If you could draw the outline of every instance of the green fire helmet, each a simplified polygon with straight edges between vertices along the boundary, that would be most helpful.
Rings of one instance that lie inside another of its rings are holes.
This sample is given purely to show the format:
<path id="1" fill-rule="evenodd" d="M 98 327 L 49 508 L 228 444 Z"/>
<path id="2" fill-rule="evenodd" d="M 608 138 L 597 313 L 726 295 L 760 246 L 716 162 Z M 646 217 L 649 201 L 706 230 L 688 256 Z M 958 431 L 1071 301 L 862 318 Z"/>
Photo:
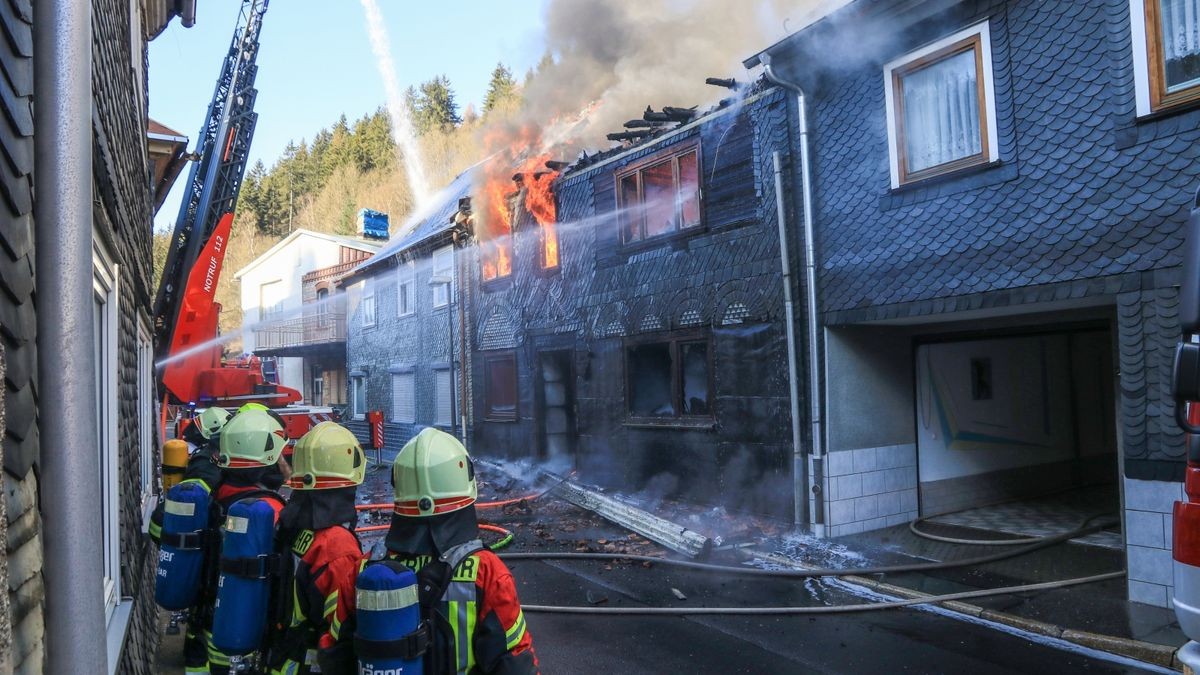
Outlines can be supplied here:
<path id="1" fill-rule="evenodd" d="M 286 432 L 276 416 L 260 410 L 250 409 L 238 413 L 232 417 L 222 430 L 220 437 L 219 465 L 224 468 L 253 468 L 272 465 L 277 462 L 283 449 L 287 442 Z"/>
<path id="2" fill-rule="evenodd" d="M 292 456 L 294 471 L 288 485 L 296 490 L 316 490 L 358 486 L 364 481 L 366 466 L 365 454 L 357 438 L 346 428 L 330 420 L 314 425 L 297 443 Z"/>
<path id="3" fill-rule="evenodd" d="M 206 439 L 211 439 L 213 435 L 221 431 L 222 429 L 232 416 L 226 409 L 218 407 L 210 407 L 201 412 L 196 421 L 199 434 Z"/>
<path id="4" fill-rule="evenodd" d="M 433 428 L 425 428 L 402 448 L 393 465 L 392 476 L 395 498 L 394 514 L 408 517 L 425 517 L 457 511 L 475 503 L 478 495 L 473 464 L 465 448 L 454 436 Z"/>
<path id="5" fill-rule="evenodd" d="M 251 410 L 256 410 L 265 412 L 270 409 L 262 403 L 255 402 L 251 402 L 243 405 L 239 408 L 237 412 L 240 413 L 245 412 Z"/>

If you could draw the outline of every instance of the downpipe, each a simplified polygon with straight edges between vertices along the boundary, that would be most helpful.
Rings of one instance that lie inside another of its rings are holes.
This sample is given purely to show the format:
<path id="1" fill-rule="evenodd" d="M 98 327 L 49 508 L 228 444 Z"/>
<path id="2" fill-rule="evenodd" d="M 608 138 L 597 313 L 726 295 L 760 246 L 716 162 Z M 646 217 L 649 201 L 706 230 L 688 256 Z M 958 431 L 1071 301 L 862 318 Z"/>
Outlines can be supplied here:
<path id="1" fill-rule="evenodd" d="M 102 541 L 94 526 L 101 499 L 97 445 L 96 390 L 92 374 L 94 334 L 93 316 L 92 127 L 92 38 L 91 3 L 77 0 L 46 0 L 35 3 L 34 38 L 35 136 L 37 315 L 39 406 L 44 413 L 40 433 L 40 509 L 43 520 L 44 554 L 46 673 L 113 672 L 115 664 L 108 663 L 104 600 L 101 587 Z"/>
<path id="2" fill-rule="evenodd" d="M 806 310 L 808 346 L 810 420 L 811 430 L 811 449 L 808 455 L 808 481 L 809 495 L 813 500 L 810 519 L 814 536 L 826 537 L 823 490 L 824 478 L 824 444 L 821 401 L 821 370 L 817 308 L 816 273 L 810 156 L 805 93 L 799 85 L 778 76 L 772 68 L 770 54 L 762 54 L 759 58 L 768 80 L 781 87 L 795 92 L 797 101 L 803 212 L 803 223 L 807 305 Z M 778 167 L 776 171 L 777 191 L 780 180 Z"/>
<path id="3" fill-rule="evenodd" d="M 804 451 L 800 410 L 794 308 L 788 243 L 786 229 L 786 213 L 783 194 L 782 161 L 779 151 L 773 151 L 772 156 L 782 279 L 785 313 L 785 329 L 787 345 L 789 390 L 793 454 L 794 522 L 797 528 L 807 521 L 808 491 L 804 488 L 809 486 L 809 470 Z"/>

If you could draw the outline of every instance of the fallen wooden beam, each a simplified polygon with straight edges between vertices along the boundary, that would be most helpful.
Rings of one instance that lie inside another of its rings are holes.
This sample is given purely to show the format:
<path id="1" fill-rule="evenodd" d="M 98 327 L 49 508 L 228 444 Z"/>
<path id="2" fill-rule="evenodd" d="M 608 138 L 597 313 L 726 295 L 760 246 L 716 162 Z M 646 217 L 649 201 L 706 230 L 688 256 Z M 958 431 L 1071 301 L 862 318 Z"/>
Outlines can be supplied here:
<path id="1" fill-rule="evenodd" d="M 563 481 L 550 492 L 576 506 L 591 511 L 604 518 L 678 553 L 692 557 L 705 556 L 713 549 L 711 539 L 699 533 L 638 508 L 568 481 Z"/>

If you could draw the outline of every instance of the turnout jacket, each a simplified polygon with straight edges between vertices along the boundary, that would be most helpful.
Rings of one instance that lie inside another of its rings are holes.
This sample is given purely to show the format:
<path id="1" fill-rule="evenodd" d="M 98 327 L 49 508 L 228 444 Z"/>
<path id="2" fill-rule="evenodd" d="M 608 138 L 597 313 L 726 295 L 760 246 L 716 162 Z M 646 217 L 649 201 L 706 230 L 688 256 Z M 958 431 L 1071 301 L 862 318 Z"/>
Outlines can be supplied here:
<path id="1" fill-rule="evenodd" d="M 534 675 L 538 673 L 538 662 L 517 595 L 512 575 L 505 564 L 490 550 L 483 549 L 470 554 L 455 567 L 440 601 L 432 604 L 435 615 L 432 619 L 435 629 L 432 649 L 442 652 L 434 657 L 448 664 L 443 672 L 461 675 Z M 421 584 L 426 584 L 430 571 L 421 572 L 435 559 L 430 555 L 412 556 L 389 551 L 388 557 L 405 565 L 417 573 Z M 428 673 L 430 655 L 426 655 L 426 669 Z"/>
<path id="2" fill-rule="evenodd" d="M 293 572 L 292 588 L 284 590 L 290 600 L 290 612 L 284 612 L 282 638 L 278 645 L 273 645 L 269 659 L 272 675 L 302 675 L 311 672 L 314 659 L 324 675 L 352 675 L 358 671 L 353 647 L 356 575 L 362 560 L 362 551 L 357 537 L 346 527 L 336 526 L 314 530 L 300 530 L 285 536 L 283 543 L 288 549 Z"/>

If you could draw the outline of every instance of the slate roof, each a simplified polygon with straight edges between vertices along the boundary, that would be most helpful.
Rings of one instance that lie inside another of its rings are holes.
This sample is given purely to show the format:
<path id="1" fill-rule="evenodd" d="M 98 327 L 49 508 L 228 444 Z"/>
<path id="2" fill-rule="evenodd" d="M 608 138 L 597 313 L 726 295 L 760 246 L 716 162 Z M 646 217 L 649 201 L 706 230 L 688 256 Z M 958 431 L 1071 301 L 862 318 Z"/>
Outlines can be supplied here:
<path id="1" fill-rule="evenodd" d="M 455 178 L 450 184 L 435 195 L 425 207 L 414 212 L 401 227 L 400 232 L 408 232 L 384 246 L 372 257 L 356 268 L 347 278 L 360 275 L 395 255 L 450 229 L 453 225 L 452 218 L 457 211 L 459 199 L 470 195 L 474 173 L 472 167 Z"/>
<path id="2" fill-rule="evenodd" d="M 1000 155 L 995 166 L 896 190 L 890 190 L 883 76 L 878 63 L 839 75 L 836 86 L 824 87 L 810 100 L 814 145 L 814 184 L 821 265 L 821 307 L 826 312 L 911 302 L 1179 266 L 1179 248 L 1192 193 L 1200 179 L 1200 112 L 1192 111 L 1157 120 L 1133 122 L 1134 94 L 1127 0 L 1080 3 L 1058 0 L 1034 2 L 968 1 L 932 34 L 916 35 L 878 59 L 880 63 L 987 17 L 991 23 Z"/>

